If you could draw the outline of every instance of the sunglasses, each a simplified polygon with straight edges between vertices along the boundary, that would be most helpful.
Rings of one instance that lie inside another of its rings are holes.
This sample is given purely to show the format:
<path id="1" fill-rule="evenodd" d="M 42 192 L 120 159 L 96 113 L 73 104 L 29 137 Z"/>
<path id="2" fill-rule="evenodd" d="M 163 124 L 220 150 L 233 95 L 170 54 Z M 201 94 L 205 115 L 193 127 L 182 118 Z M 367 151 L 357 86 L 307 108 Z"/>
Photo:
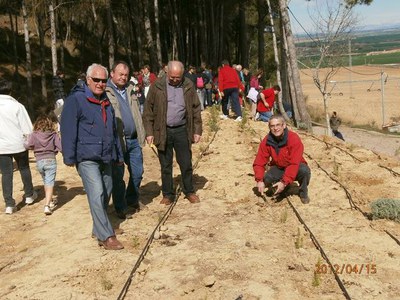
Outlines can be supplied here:
<path id="1" fill-rule="evenodd" d="M 105 84 L 105 82 L 106 84 L 108 79 L 102 79 L 98 78 L 90 77 L 91 78 L 93 82 L 97 83 L 101 83 L 100 82 Z"/>

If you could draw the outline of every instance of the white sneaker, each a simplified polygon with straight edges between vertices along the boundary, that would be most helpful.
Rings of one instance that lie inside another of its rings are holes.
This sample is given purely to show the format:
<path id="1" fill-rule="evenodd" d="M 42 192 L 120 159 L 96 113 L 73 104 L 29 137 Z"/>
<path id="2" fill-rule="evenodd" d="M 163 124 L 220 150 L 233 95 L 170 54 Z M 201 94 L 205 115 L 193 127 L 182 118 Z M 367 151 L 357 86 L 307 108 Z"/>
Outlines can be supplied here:
<path id="1" fill-rule="evenodd" d="M 36 200 L 38 196 L 36 192 L 37 191 L 34 191 L 32 196 L 30 197 L 26 197 L 25 199 L 25 203 L 29 205 L 30 204 L 31 204 Z"/>
<path id="2" fill-rule="evenodd" d="M 53 199 L 50 203 L 49 205 L 50 209 L 52 209 L 56 207 L 58 203 L 58 200 L 57 199 Z"/>
<path id="3" fill-rule="evenodd" d="M 13 214 L 13 213 L 15 209 L 15 207 L 6 207 L 5 212 L 5 214 Z"/>
<path id="4" fill-rule="evenodd" d="M 44 206 L 44 211 L 45 215 L 51 215 L 52 213 L 52 211 L 49 206 L 45 205 L 47 206 Z"/>
<path id="5" fill-rule="evenodd" d="M 241 122 L 242 121 L 242 117 L 240 116 L 238 116 L 235 120 L 235 122 Z"/>
<path id="6" fill-rule="evenodd" d="M 222 114 L 221 116 L 220 114 L 220 119 L 223 120 L 227 120 L 229 117 L 226 115 Z"/>

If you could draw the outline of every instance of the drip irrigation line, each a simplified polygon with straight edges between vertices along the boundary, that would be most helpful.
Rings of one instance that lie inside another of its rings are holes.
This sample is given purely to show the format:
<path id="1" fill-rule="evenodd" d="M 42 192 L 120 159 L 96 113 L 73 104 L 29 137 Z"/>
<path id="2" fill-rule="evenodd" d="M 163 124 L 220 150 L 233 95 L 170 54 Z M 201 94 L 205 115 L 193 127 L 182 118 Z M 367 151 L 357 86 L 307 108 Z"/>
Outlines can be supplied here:
<path id="1" fill-rule="evenodd" d="M 335 269 L 322 247 L 313 233 L 307 225 L 302 218 L 300 214 L 288 198 L 287 199 L 287 200 L 299 221 L 301 223 L 305 229 L 309 234 L 312 241 L 315 246 L 319 251 L 324 260 L 327 262 L 331 270 L 334 275 L 335 279 L 343 293 L 346 299 L 351 299 L 351 298 L 346 289 L 343 283 L 337 273 Z"/>
<path id="2" fill-rule="evenodd" d="M 177 194 L 176 198 L 168 208 L 167 210 L 152 232 L 145 245 L 137 260 L 128 277 L 118 296 L 117 300 L 121 300 L 125 299 L 125 297 L 128 291 L 133 279 L 136 272 L 140 266 L 146 255 L 154 239 L 155 233 L 159 230 L 160 226 L 164 225 L 171 213 L 177 203 L 182 191 L 179 183 L 177 189 Z M 214 133 L 210 141 L 205 149 L 201 152 L 196 161 L 193 165 L 193 170 L 195 170 L 204 154 L 209 148 L 209 147 L 214 140 L 217 133 L 219 129 L 214 132 Z M 154 148 L 152 148 L 156 155 L 158 156 Z"/>
<path id="3" fill-rule="evenodd" d="M 372 76 L 380 75 L 383 72 L 371 73 L 370 74 L 357 72 L 344 66 L 343 67 L 343 68 L 351 72 L 359 75 Z"/>
<path id="4" fill-rule="evenodd" d="M 367 162 L 355 156 L 346 150 L 336 145 L 325 141 L 313 135 L 306 132 L 298 132 L 301 134 L 308 136 L 324 143 L 328 146 L 331 146 L 336 148 L 347 154 L 353 158 L 355 160 L 359 162 Z M 392 169 L 386 166 L 380 164 L 376 165 L 381 168 L 385 169 L 395 176 L 398 177 L 400 176 L 400 173 L 399 173 Z M 377 153 L 375 151 L 369 150 L 380 159 L 381 159 L 381 156 Z M 324 127 L 324 125 L 313 122 L 313 123 L 318 125 Z"/>
<path id="5" fill-rule="evenodd" d="M 318 140 L 319 141 L 324 142 L 327 147 L 329 146 L 334 147 L 344 152 L 350 156 L 355 160 L 359 162 L 364 162 L 366 161 L 362 160 L 349 152 L 346 150 L 334 144 L 330 143 L 327 142 L 321 139 L 310 134 L 305 132 L 301 132 L 301 134 L 305 135 Z"/>
<path id="6" fill-rule="evenodd" d="M 387 230 L 383 230 L 397 243 L 400 247 L 400 240 L 398 239 L 392 234 L 388 231 Z"/>
<path id="7" fill-rule="evenodd" d="M 384 166 L 380 164 L 378 164 L 378 166 L 387 170 L 395 176 L 398 176 L 396 177 L 400 176 L 400 173 L 399 173 L 388 167 Z"/>

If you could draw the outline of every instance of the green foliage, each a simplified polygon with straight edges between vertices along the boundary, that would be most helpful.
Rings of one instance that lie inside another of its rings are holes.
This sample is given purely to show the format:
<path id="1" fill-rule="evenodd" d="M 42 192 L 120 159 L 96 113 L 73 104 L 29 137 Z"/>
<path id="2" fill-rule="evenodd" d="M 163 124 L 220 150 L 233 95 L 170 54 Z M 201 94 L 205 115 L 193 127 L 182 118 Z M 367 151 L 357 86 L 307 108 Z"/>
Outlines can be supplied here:
<path id="1" fill-rule="evenodd" d="M 219 130 L 218 121 L 219 110 L 219 106 L 215 105 L 208 109 L 210 112 L 210 117 L 208 121 L 208 125 L 211 131 L 212 132 L 216 132 Z"/>
<path id="2" fill-rule="evenodd" d="M 378 199 L 374 201 L 370 204 L 373 219 L 388 219 L 400 222 L 400 199 L 390 199 L 384 198 L 382 199 Z"/>
<path id="3" fill-rule="evenodd" d="M 295 243 L 295 248 L 298 249 L 303 247 L 303 238 L 299 227 L 298 230 L 298 231 Z"/>

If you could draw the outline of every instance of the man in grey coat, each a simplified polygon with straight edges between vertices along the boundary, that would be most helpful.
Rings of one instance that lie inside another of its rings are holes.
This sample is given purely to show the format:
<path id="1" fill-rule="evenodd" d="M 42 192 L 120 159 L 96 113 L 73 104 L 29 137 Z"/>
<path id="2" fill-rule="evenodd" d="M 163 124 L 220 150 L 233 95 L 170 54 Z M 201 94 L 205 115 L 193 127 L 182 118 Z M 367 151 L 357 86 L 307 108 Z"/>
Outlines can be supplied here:
<path id="1" fill-rule="evenodd" d="M 111 103 L 114 109 L 117 122 L 117 130 L 124 156 L 124 160 L 130 174 L 127 189 L 124 180 L 124 164 L 114 164 L 112 169 L 113 187 L 112 193 L 114 206 L 117 215 L 121 220 L 132 217 L 126 213 L 128 205 L 139 210 L 139 190 L 143 174 L 143 159 L 142 148 L 145 142 L 145 133 L 139 108 L 139 101 L 133 89 L 132 85 L 128 84 L 129 76 L 129 67 L 126 62 L 118 61 L 113 65 L 107 85 L 106 90 L 107 96 Z"/>

